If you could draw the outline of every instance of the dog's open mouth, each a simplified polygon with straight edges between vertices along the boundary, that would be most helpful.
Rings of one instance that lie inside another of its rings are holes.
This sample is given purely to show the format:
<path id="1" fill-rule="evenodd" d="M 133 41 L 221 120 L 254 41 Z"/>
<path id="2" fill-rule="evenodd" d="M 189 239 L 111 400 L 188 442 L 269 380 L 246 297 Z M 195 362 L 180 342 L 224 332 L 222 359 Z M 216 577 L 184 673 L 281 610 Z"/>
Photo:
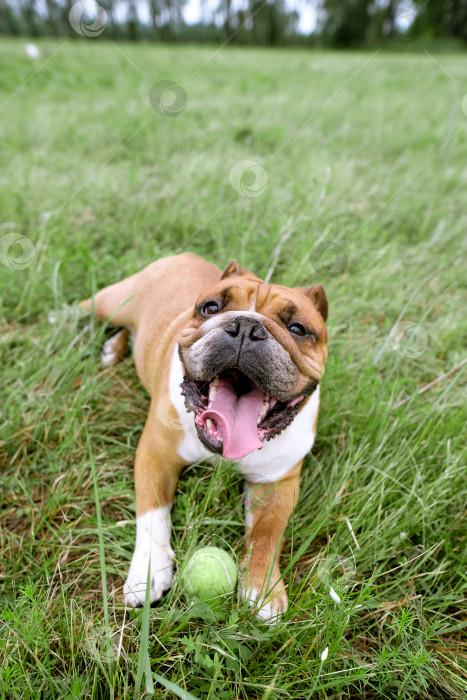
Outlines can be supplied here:
<path id="1" fill-rule="evenodd" d="M 289 402 L 283 402 L 269 396 L 256 384 L 238 369 L 229 369 L 205 382 L 193 380 L 185 376 L 181 385 L 187 409 L 195 412 L 195 423 L 200 439 L 213 452 L 221 453 L 225 458 L 233 460 L 242 458 L 257 449 L 261 449 L 263 441 L 272 438 L 281 432 L 292 422 L 305 398 L 301 396 Z"/>

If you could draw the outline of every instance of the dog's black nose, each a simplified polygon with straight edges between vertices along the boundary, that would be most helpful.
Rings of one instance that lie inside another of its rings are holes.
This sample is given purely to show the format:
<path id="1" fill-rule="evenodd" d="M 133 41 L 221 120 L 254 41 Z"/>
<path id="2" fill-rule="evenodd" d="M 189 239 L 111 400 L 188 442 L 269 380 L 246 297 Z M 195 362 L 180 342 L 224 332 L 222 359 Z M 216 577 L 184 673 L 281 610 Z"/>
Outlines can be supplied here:
<path id="1" fill-rule="evenodd" d="M 252 327 L 249 334 L 249 338 L 255 341 L 260 340 L 264 340 L 269 336 L 266 329 L 261 322 L 256 322 Z"/>
<path id="2" fill-rule="evenodd" d="M 237 338 L 239 336 L 243 338 L 248 338 L 252 341 L 258 341 L 267 339 L 268 333 L 263 324 L 255 319 L 241 317 L 227 323 L 224 327 L 224 331 L 233 338 Z"/>
<path id="3" fill-rule="evenodd" d="M 227 324 L 224 327 L 224 331 L 232 337 L 236 337 L 238 335 L 240 328 L 240 324 L 239 322 L 235 320 L 236 321 L 231 321 Z"/>

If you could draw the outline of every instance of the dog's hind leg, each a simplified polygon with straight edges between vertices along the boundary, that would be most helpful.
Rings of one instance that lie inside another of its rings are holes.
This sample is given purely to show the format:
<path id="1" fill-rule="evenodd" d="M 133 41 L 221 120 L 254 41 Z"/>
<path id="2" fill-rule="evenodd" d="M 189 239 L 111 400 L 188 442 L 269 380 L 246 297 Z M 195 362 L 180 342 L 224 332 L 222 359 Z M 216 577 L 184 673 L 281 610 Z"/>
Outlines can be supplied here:
<path id="1" fill-rule="evenodd" d="M 102 321 L 108 321 L 109 325 L 114 326 L 122 326 L 133 329 L 138 318 L 140 308 L 139 297 L 145 281 L 143 272 L 138 273 L 100 290 L 91 298 L 90 298 L 79 303 L 85 312 L 93 312 L 98 319 Z"/>
<path id="2" fill-rule="evenodd" d="M 80 305 L 85 312 L 93 312 L 97 319 L 105 321 L 111 326 L 123 326 L 123 328 L 104 343 L 101 353 L 101 364 L 105 367 L 110 366 L 124 359 L 128 351 L 130 334 L 134 336 L 138 320 L 139 310 L 138 297 L 143 284 L 140 274 L 136 274 L 117 283 L 109 286 L 97 292 L 94 297 L 81 302 Z"/>
<path id="3" fill-rule="evenodd" d="M 137 328 L 140 308 L 139 297 L 141 290 L 144 286 L 144 278 L 140 272 L 117 283 L 104 288 L 96 293 L 93 297 L 81 302 L 80 306 L 87 312 L 93 312 L 97 319 L 108 322 L 109 326 L 124 327 L 104 343 L 101 353 L 101 362 L 104 367 L 110 366 L 122 360 L 128 352 L 130 334 L 134 336 Z"/>

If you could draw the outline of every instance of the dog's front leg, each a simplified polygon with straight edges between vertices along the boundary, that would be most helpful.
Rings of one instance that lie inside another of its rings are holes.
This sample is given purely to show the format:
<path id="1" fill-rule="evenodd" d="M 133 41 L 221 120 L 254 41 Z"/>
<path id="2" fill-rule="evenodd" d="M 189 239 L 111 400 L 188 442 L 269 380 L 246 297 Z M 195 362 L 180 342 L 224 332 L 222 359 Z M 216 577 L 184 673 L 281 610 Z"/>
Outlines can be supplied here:
<path id="1" fill-rule="evenodd" d="M 288 600 L 285 587 L 279 568 L 279 559 L 282 547 L 283 535 L 289 518 L 298 499 L 301 460 L 285 477 L 274 483 L 253 484 L 247 481 L 245 485 L 245 500 L 247 536 L 246 554 L 242 563 L 244 570 L 241 596 L 257 608 L 259 618 L 273 623 L 287 610 Z"/>
<path id="2" fill-rule="evenodd" d="M 125 603 L 133 608 L 144 604 L 149 570 L 150 589 L 149 594 L 151 603 L 159 600 L 172 584 L 174 553 L 170 545 L 171 521 L 170 513 L 179 474 L 184 465 L 174 450 L 174 445 L 162 432 L 158 431 L 150 413 L 137 449 L 135 464 L 135 480 L 137 513 L 136 528 L 136 544 L 127 580 L 124 586 Z"/>

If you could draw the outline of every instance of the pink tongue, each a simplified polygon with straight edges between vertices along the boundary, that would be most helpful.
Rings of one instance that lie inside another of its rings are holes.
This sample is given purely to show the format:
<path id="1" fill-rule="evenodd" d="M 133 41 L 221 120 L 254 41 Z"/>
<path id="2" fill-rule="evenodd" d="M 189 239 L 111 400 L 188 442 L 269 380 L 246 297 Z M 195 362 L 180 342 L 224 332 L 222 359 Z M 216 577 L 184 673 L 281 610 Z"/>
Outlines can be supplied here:
<path id="1" fill-rule="evenodd" d="M 244 457 L 253 451 L 262 448 L 262 444 L 258 436 L 257 419 L 263 402 L 264 394 L 256 385 L 248 394 L 238 396 L 231 378 L 227 377 L 221 379 L 211 407 L 202 413 L 200 417 L 204 424 L 209 418 L 217 423 L 217 429 L 223 437 L 223 456 L 228 459 L 233 460 Z"/>

